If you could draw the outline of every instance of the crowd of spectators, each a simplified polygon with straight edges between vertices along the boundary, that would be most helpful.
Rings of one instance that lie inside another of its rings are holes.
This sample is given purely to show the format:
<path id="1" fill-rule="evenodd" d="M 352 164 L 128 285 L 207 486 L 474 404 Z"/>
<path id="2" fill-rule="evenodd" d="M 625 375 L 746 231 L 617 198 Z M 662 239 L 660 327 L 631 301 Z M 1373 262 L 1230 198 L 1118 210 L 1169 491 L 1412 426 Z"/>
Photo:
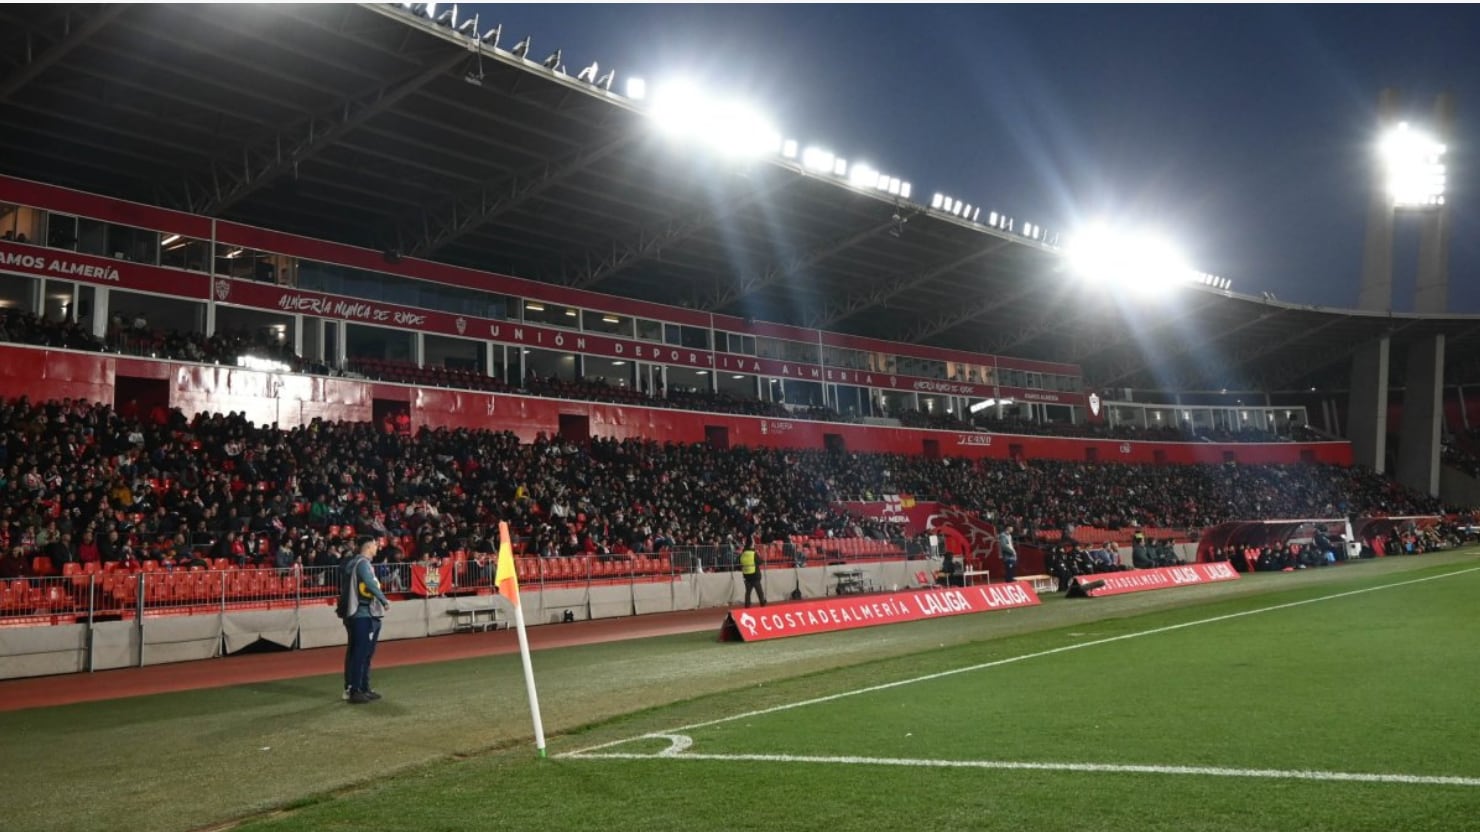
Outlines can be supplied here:
<path id="1" fill-rule="evenodd" d="M 1444 440 L 1441 451 L 1441 457 L 1444 464 L 1455 468 L 1473 478 L 1480 478 L 1480 430 L 1471 429 L 1451 436 Z"/>
<path id="2" fill-rule="evenodd" d="M 66 320 L 47 320 L 16 309 L 0 308 L 0 342 L 7 342 L 88 351 L 102 351 L 104 347 L 101 341 L 93 337 L 85 327 Z"/>
<path id="3" fill-rule="evenodd" d="M 334 566 L 355 534 L 386 537 L 386 560 L 444 556 L 452 550 L 491 554 L 498 520 L 507 520 L 529 554 L 619 556 L 682 546 L 734 547 L 750 537 L 765 543 L 791 536 L 888 538 L 898 530 L 836 511 L 833 502 L 902 493 L 930 495 L 1031 533 L 1065 526 L 1195 528 L 1231 519 L 1322 515 L 1427 513 L 1441 507 L 1364 470 L 1321 466 L 1155 466 L 944 459 L 871 454 L 682 445 L 645 440 L 596 439 L 583 446 L 556 437 L 521 443 L 513 433 L 423 428 L 413 434 L 381 423 L 314 423 L 289 430 L 254 426 L 239 415 L 203 414 L 191 418 L 162 406 L 114 408 L 73 399 L 38 404 L 22 399 L 0 405 L 0 551 L 18 552 L 21 560 L 44 553 L 56 567 L 75 561 L 204 563 L 218 558 L 277 566 Z"/>

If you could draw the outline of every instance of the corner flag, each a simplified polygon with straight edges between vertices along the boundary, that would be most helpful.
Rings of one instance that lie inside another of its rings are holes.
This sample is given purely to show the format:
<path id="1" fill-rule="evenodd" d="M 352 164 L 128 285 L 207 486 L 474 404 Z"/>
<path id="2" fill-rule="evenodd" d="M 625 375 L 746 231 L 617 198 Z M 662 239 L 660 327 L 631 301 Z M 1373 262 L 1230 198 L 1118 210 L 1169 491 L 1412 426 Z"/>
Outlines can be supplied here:
<path id="1" fill-rule="evenodd" d="M 513 559 L 508 526 L 507 522 L 499 522 L 500 542 L 494 582 L 500 595 L 506 598 L 515 607 L 519 606 L 519 595 L 517 577 Z"/>
<path id="2" fill-rule="evenodd" d="M 499 525 L 500 541 L 495 577 L 495 582 L 498 592 L 512 605 L 526 684 L 537 748 L 540 757 L 546 757 L 546 745 L 534 679 L 522 608 L 519 601 L 518 585 L 507 522 L 500 521 Z"/>

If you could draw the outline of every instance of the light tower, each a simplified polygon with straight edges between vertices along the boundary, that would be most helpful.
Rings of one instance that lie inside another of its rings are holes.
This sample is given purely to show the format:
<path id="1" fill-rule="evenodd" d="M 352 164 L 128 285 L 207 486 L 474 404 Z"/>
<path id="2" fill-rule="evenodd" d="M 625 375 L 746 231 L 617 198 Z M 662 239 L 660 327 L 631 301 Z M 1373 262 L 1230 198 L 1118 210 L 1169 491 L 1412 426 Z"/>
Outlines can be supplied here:
<path id="1" fill-rule="evenodd" d="M 1393 236 L 1398 215 L 1417 215 L 1421 227 L 1414 310 L 1420 313 L 1441 313 L 1447 310 L 1448 282 L 1448 217 L 1446 201 L 1447 172 L 1444 159 L 1453 116 L 1452 98 L 1446 93 L 1436 98 L 1431 126 L 1426 129 L 1398 119 L 1398 94 L 1390 88 L 1381 94 L 1378 111 L 1381 137 L 1375 152 L 1380 165 L 1369 209 L 1358 307 L 1366 311 L 1392 311 Z M 1444 335 L 1428 336 L 1409 344 L 1397 477 L 1404 485 L 1436 496 L 1438 491 L 1444 345 Z M 1385 471 L 1390 340 L 1385 336 L 1361 347 L 1353 358 L 1348 429 L 1356 463 Z"/>

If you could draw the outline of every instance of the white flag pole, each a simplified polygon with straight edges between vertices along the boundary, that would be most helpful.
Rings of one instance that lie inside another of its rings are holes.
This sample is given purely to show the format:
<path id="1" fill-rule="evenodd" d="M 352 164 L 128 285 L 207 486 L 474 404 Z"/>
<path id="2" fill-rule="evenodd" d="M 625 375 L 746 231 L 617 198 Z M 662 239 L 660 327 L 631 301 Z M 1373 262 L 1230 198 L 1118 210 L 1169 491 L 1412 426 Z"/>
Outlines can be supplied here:
<path id="1" fill-rule="evenodd" d="M 536 687 L 533 674 L 529 647 L 521 604 L 514 603 L 514 615 L 523 668 L 538 754 L 542 758 L 546 758 L 546 745 Z"/>

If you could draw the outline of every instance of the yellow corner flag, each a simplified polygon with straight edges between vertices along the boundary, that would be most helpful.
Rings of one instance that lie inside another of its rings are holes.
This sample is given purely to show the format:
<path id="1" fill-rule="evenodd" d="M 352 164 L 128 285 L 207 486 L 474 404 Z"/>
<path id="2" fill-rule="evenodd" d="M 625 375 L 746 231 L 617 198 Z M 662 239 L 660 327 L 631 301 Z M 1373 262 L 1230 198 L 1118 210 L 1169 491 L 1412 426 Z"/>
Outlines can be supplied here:
<path id="1" fill-rule="evenodd" d="M 499 525 L 500 541 L 495 577 L 496 590 L 508 601 L 512 608 L 523 667 L 537 749 L 540 757 L 546 757 L 546 744 L 533 674 L 524 618 L 519 599 L 518 582 L 512 552 L 511 540 L 507 522 L 501 521 Z"/>
<path id="2" fill-rule="evenodd" d="M 494 582 L 500 595 L 504 597 L 513 605 L 517 607 L 519 603 L 518 584 L 507 522 L 501 521 L 499 525 L 500 542 Z"/>

